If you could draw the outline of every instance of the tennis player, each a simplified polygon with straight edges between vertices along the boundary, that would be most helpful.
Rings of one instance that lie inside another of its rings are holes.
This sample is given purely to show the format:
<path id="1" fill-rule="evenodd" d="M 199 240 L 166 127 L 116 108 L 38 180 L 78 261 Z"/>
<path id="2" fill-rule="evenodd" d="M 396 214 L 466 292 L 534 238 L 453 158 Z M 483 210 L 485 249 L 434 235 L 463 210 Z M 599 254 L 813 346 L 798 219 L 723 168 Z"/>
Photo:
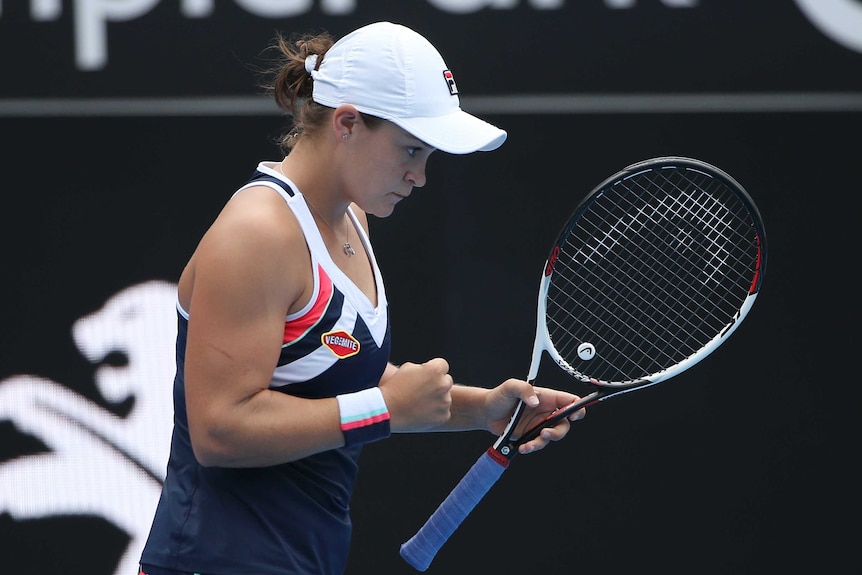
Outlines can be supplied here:
<path id="1" fill-rule="evenodd" d="M 279 34 L 272 46 L 278 54 L 268 84 L 277 104 L 292 116 L 291 129 L 283 137 L 284 160 L 260 162 L 249 182 L 234 194 L 197 246 L 178 282 L 177 372 L 174 382 L 175 423 L 165 483 L 141 561 L 141 574 L 267 575 L 342 574 L 346 568 L 351 532 L 349 505 L 363 444 L 388 437 L 391 433 L 482 429 L 501 434 L 519 398 L 530 407 L 523 421 L 526 427 L 576 398 L 571 394 L 533 387 L 524 381 L 512 378 L 492 388 L 455 385 L 443 358 L 394 366 L 389 360 L 391 342 L 386 292 L 368 235 L 367 213 L 384 218 L 417 187 L 426 184 L 425 162 L 436 148 L 455 155 L 497 149 L 507 137 L 504 131 L 461 110 L 455 80 L 438 51 L 422 36 L 403 26 L 381 21 L 358 29 L 336 42 L 327 34 L 289 39 Z M 521 448 L 525 454 L 566 436 L 570 421 L 564 420 Z"/>

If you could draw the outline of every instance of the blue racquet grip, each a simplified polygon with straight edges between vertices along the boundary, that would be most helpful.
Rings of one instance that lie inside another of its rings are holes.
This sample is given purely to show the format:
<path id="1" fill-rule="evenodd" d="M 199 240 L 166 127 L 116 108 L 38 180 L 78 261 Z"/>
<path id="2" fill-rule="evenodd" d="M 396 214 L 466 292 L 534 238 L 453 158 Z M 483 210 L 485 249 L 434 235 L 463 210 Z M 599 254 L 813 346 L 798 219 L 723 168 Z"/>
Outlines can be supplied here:
<path id="1" fill-rule="evenodd" d="M 498 455 L 495 459 L 492 447 L 482 455 L 415 535 L 401 546 L 400 554 L 411 566 L 420 571 L 426 571 L 437 553 L 462 522 L 500 477 L 508 465 L 508 460 Z"/>

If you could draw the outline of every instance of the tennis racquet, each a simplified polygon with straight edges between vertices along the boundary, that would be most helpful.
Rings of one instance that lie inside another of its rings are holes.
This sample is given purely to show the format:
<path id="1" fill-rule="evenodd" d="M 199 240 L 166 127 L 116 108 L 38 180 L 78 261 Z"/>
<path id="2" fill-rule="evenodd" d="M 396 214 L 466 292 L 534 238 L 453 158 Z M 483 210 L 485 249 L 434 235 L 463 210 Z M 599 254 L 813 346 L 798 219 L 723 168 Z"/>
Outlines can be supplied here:
<path id="1" fill-rule="evenodd" d="M 766 265 L 766 237 L 760 213 L 748 193 L 727 173 L 702 161 L 680 157 L 661 157 L 633 164 L 601 183 L 581 201 L 556 239 L 545 264 L 538 293 L 537 324 L 528 381 L 534 383 L 544 352 L 574 379 L 589 387 L 591 392 L 566 407 L 561 408 L 518 437 L 513 434 L 526 405 L 519 401 L 505 430 L 461 480 L 417 533 L 401 546 L 401 556 L 418 571 L 425 571 L 446 541 L 500 477 L 518 451 L 518 446 L 537 437 L 541 430 L 587 406 L 662 382 L 692 367 L 722 344 L 748 314 L 760 289 Z"/>

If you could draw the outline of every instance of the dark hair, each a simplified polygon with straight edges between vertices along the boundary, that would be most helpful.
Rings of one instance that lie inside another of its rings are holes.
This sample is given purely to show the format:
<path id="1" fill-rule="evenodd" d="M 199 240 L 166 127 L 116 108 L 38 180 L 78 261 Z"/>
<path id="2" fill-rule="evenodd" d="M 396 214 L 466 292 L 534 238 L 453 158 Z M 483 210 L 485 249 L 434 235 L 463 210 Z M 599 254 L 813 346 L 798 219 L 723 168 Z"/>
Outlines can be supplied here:
<path id="1" fill-rule="evenodd" d="M 278 144 L 284 153 L 289 153 L 301 136 L 314 134 L 326 121 L 332 109 L 312 101 L 313 78 L 305 68 L 306 58 L 311 55 L 318 55 L 316 67 L 319 68 L 329 48 L 334 44 L 334 39 L 327 31 L 316 34 L 296 34 L 288 38 L 278 32 L 267 50 L 275 53 L 270 68 L 263 71 L 265 79 L 262 84 L 265 91 L 273 97 L 278 107 L 292 117 L 292 126 L 279 137 Z M 383 120 L 362 113 L 363 118 L 372 130 L 376 128 Z"/>

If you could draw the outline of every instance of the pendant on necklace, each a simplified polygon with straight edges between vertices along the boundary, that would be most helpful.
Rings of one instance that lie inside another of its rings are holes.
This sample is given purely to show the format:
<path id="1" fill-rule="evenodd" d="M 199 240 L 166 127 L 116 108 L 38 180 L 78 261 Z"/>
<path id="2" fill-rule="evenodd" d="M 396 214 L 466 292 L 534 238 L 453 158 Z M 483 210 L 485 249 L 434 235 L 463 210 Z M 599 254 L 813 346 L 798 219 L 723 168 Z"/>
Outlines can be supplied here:
<path id="1" fill-rule="evenodd" d="M 355 255 L 355 250 L 354 250 L 349 242 L 345 242 L 343 246 L 343 250 L 346 255 L 351 256 Z"/>

